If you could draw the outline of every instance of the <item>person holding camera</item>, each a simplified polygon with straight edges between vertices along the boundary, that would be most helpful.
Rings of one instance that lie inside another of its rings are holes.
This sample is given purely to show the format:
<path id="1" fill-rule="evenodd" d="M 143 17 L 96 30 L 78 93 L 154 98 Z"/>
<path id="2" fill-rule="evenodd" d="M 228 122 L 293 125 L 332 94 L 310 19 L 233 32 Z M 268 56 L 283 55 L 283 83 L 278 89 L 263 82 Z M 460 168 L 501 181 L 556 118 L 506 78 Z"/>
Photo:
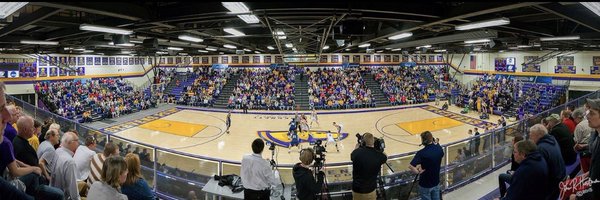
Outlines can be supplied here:
<path id="1" fill-rule="evenodd" d="M 307 148 L 302 150 L 301 150 L 299 159 L 302 161 L 294 165 L 293 170 L 293 176 L 296 184 L 297 194 L 297 199 L 302 200 L 311 200 L 316 199 L 316 194 L 320 193 L 323 185 L 325 175 L 323 171 L 319 171 L 317 174 L 317 180 L 315 180 L 314 174 L 310 167 L 315 157 L 315 154 L 311 148 Z"/>
<path id="2" fill-rule="evenodd" d="M 441 162 L 444 155 L 443 149 L 439 144 L 439 138 L 435 142 L 431 132 L 426 131 L 421 134 L 422 145 L 425 147 L 418 151 L 410 163 L 409 168 L 412 171 L 420 175 L 419 184 L 419 192 L 422 199 L 433 200 L 437 200 L 441 199 L 440 192 L 440 178 L 439 174 L 441 166 Z"/>
<path id="3" fill-rule="evenodd" d="M 270 186 L 280 184 L 278 172 L 271 170 L 271 167 L 268 161 L 262 158 L 262 153 L 265 145 L 262 139 L 258 138 L 253 141 L 252 146 L 253 154 L 247 155 L 244 156 L 241 163 L 241 176 L 244 188 L 244 199 L 249 200 L 265 200 L 270 199 Z"/>
<path id="4" fill-rule="evenodd" d="M 371 133 L 365 133 L 362 137 L 362 141 L 364 145 L 357 144 L 357 148 L 351 153 L 351 158 L 353 165 L 353 169 L 352 173 L 353 177 L 352 187 L 353 195 L 353 199 L 368 199 L 375 200 L 376 198 L 377 177 L 382 165 L 387 162 L 387 156 L 382 152 L 378 151 L 374 148 L 375 138 Z"/>

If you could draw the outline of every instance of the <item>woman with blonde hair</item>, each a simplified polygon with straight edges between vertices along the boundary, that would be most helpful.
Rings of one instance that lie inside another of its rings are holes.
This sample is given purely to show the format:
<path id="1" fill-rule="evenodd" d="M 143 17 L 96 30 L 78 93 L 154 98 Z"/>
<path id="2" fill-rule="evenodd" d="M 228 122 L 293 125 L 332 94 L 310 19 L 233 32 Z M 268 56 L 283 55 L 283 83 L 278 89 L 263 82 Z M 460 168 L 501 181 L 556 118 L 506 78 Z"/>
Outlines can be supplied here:
<path id="1" fill-rule="evenodd" d="M 120 193 L 120 187 L 125 181 L 127 177 L 128 172 L 127 165 L 125 161 L 122 157 L 118 156 L 111 156 L 106 159 L 103 164 L 101 178 L 102 176 L 102 181 L 97 181 L 93 183 L 88 193 L 87 198 L 89 200 L 128 200 L 127 196 Z"/>
<path id="2" fill-rule="evenodd" d="M 128 170 L 128 174 L 125 182 L 121 188 L 122 193 L 126 195 L 131 200 L 152 200 L 157 199 L 155 195 L 150 188 L 147 183 L 143 178 L 141 174 L 141 169 L 140 160 L 138 155 L 133 153 L 128 153 L 125 157 L 125 161 L 127 164 Z"/>

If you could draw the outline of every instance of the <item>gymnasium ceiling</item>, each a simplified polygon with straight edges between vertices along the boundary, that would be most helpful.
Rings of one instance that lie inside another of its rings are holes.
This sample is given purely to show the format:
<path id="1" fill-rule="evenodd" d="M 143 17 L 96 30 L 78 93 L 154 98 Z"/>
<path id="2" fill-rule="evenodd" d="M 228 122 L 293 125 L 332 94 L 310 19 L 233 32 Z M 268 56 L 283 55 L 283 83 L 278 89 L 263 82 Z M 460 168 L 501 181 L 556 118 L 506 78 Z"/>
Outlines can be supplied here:
<path id="1" fill-rule="evenodd" d="M 81 49 L 92 50 L 96 53 L 108 55 L 122 54 L 153 55 L 158 51 L 192 55 L 215 54 L 234 54 L 236 50 L 245 50 L 249 55 L 256 52 L 275 54 L 365 53 L 368 48 L 358 48 L 360 44 L 369 43 L 374 52 L 385 53 L 400 51 L 416 52 L 415 47 L 432 44 L 431 48 L 419 49 L 418 52 L 431 52 L 445 48 L 449 53 L 466 53 L 474 51 L 547 50 L 600 50 L 600 17 L 577 2 L 435 2 L 419 3 L 377 2 L 365 1 L 348 3 L 340 2 L 245 2 L 251 13 L 259 19 L 258 23 L 248 24 L 227 9 L 219 2 L 138 2 L 31 2 L 10 16 L 0 20 L 0 53 L 62 53 L 81 54 Z M 134 30 L 129 40 L 136 46 L 128 47 L 110 45 L 112 34 L 79 30 L 80 24 L 93 24 Z M 511 20 L 508 25 L 460 31 L 454 29 L 458 25 L 503 17 Z M 571 36 L 579 35 L 581 40 L 540 42 L 539 37 Z M 20 44 L 22 39 L 55 41 L 60 43 L 56 46 Z M 494 44 L 487 43 L 473 46 L 465 46 L 464 40 L 490 38 Z M 143 47 L 142 40 L 158 38 L 159 49 Z M 203 42 L 188 42 L 177 39 L 182 34 L 203 38 Z M 222 28 L 235 28 L 246 35 L 236 38 Z M 387 38 L 405 32 L 412 32 L 412 37 L 395 40 Z M 283 31 L 287 39 L 276 39 L 275 31 Z M 181 47 L 182 51 L 168 51 L 166 47 Z M 224 44 L 235 45 L 236 49 L 224 48 Z M 291 42 L 297 51 L 284 46 Z M 215 52 L 205 52 L 207 47 L 216 48 Z M 266 46 L 272 46 L 274 50 L 269 50 Z M 531 47 L 516 48 L 518 45 Z M 323 50 L 326 45 L 330 49 Z M 343 46 L 338 45 L 343 40 Z"/>

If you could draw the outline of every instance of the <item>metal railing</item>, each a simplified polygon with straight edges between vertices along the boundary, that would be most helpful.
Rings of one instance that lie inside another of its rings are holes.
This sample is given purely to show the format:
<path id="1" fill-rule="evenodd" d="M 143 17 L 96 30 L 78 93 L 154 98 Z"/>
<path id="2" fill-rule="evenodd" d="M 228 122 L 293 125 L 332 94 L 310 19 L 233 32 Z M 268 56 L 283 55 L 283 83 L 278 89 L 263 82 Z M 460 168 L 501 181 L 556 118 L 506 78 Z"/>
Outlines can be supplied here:
<path id="1" fill-rule="evenodd" d="M 147 159 L 142 156 L 142 173 L 144 177 L 160 197 L 166 199 L 186 199 L 189 191 L 194 191 L 200 197 L 205 195 L 201 190 L 203 186 L 214 175 L 240 174 L 241 162 L 195 155 L 152 145 L 114 135 L 103 133 L 87 126 L 38 108 L 11 96 L 6 97 L 21 107 L 34 118 L 41 121 L 52 116 L 61 127 L 62 131 L 77 130 L 81 140 L 90 135 L 94 135 L 98 141 L 97 151 L 102 151 L 107 141 L 112 141 L 122 148 L 123 155 L 129 151 L 148 154 Z M 584 105 L 586 98 L 600 98 L 599 90 L 561 105 L 516 122 L 500 129 L 491 130 L 477 137 L 471 137 L 458 141 L 442 145 L 445 155 L 440 173 L 441 189 L 446 193 L 467 184 L 505 165 L 510 162 L 511 152 L 507 151 L 513 136 L 519 134 L 526 134 L 527 128 L 534 124 L 539 123 L 541 119 L 553 113 L 558 113 L 567 107 L 576 107 Z M 409 190 L 415 175 L 407 169 L 416 152 L 410 152 L 397 155 L 389 155 L 388 162 L 392 170 L 385 166 L 381 167 L 387 197 L 406 199 L 408 194 L 412 198 L 416 197 L 418 187 L 413 188 L 413 192 Z M 344 198 L 351 195 L 352 167 L 351 161 L 341 163 L 326 163 L 325 171 L 329 184 L 329 188 L 334 199 Z M 293 186 L 292 165 L 280 165 L 280 173 L 284 183 Z M 462 152 L 471 152 L 471 155 L 462 156 L 458 154 L 459 149 Z M 480 140 L 481 145 L 476 146 L 476 139 Z"/>

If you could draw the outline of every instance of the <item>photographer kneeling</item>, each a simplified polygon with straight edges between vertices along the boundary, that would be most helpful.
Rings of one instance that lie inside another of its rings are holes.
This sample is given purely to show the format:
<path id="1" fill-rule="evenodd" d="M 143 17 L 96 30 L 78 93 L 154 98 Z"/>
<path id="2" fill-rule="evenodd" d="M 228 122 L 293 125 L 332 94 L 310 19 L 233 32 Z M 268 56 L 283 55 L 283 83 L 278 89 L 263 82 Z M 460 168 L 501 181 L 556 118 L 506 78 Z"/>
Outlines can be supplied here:
<path id="1" fill-rule="evenodd" d="M 316 181 L 310 166 L 313 162 L 315 155 L 312 149 L 307 148 L 302 150 L 301 150 L 299 158 L 301 162 L 294 165 L 293 170 L 293 176 L 296 184 L 297 194 L 297 199 L 302 200 L 311 200 L 316 199 L 316 194 L 320 193 L 324 180 L 324 175 L 325 175 L 323 171 L 319 171 L 317 175 L 317 181 Z"/>
<path id="2" fill-rule="evenodd" d="M 383 164 L 387 162 L 387 156 L 382 152 L 378 151 L 374 148 L 375 138 L 371 133 L 365 133 L 362 137 L 362 144 L 357 144 L 357 148 L 351 153 L 351 158 L 353 165 L 353 172 L 352 170 L 353 180 L 352 186 L 353 194 L 353 199 L 370 199 L 375 200 L 377 196 L 375 191 L 377 186 L 377 178 Z"/>

